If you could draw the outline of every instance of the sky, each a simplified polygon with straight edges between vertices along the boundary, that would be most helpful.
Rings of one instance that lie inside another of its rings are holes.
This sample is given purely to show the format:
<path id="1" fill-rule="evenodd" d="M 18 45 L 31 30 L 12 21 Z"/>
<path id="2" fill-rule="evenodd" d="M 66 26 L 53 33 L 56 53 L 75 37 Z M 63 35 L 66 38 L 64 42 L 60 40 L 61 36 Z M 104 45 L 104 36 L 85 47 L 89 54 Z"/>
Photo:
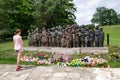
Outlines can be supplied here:
<path id="1" fill-rule="evenodd" d="M 76 17 L 76 21 L 79 25 L 86 24 L 90 24 L 91 22 L 92 16 L 95 12 L 97 7 L 102 7 L 103 6 L 109 8 L 113 8 L 116 12 L 120 14 L 120 9 L 119 4 L 120 6 L 120 0 L 73 0 L 74 3 L 77 9 L 77 11 L 75 13 Z"/>

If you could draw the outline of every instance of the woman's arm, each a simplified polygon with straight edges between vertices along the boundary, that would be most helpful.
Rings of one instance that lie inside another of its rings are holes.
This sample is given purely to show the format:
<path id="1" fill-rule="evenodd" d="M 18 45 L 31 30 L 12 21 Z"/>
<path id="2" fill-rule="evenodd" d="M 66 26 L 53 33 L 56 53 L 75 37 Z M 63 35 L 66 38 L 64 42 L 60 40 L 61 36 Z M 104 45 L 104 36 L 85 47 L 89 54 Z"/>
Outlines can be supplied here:
<path id="1" fill-rule="evenodd" d="M 13 35 L 13 42 L 15 46 L 15 40 Z"/>
<path id="2" fill-rule="evenodd" d="M 19 39 L 22 46 L 23 46 L 23 41 L 21 36 L 20 35 L 20 39 Z"/>

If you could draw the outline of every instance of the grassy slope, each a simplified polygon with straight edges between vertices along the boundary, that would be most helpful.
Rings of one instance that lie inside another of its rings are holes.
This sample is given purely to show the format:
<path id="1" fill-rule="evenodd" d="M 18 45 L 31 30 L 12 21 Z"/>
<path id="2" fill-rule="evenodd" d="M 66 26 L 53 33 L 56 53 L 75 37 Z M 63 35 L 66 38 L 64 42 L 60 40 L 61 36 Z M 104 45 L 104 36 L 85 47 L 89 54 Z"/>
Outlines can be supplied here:
<path id="1" fill-rule="evenodd" d="M 0 51 L 13 50 L 13 42 L 11 41 L 6 42 L 0 43 Z M 27 40 L 23 40 L 24 46 L 27 46 L 27 42 L 28 44 Z"/>
<path id="2" fill-rule="evenodd" d="M 16 64 L 16 56 L 13 56 L 14 51 L 13 46 L 13 41 L 6 41 L 8 42 L 0 43 L 0 64 Z M 24 46 L 27 46 L 27 42 L 28 44 L 27 40 L 23 40 L 24 44 Z"/>
<path id="3" fill-rule="evenodd" d="M 120 47 L 120 25 L 113 25 L 111 26 L 103 26 L 105 34 L 105 46 L 106 44 L 106 35 L 109 34 L 110 34 L 110 45 Z"/>

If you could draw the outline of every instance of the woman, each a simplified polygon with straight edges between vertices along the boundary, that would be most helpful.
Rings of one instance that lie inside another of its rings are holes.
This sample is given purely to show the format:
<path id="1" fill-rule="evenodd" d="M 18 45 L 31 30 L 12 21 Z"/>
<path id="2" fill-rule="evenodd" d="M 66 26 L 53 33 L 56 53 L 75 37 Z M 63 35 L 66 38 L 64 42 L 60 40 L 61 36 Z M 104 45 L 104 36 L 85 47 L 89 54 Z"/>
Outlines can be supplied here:
<path id="1" fill-rule="evenodd" d="M 13 37 L 14 47 L 14 49 L 17 54 L 17 62 L 16 71 L 19 71 L 21 67 L 20 66 L 20 62 L 21 56 L 23 49 L 23 43 L 21 35 L 20 37 L 21 31 L 21 29 L 16 29 L 15 34 Z"/>

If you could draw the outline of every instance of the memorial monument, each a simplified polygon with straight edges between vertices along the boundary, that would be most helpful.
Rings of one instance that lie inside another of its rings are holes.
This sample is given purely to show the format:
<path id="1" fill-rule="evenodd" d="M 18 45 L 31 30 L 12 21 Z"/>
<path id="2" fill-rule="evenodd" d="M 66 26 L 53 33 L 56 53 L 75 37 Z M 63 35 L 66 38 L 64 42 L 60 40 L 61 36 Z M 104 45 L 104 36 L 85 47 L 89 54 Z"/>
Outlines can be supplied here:
<path id="1" fill-rule="evenodd" d="M 58 27 L 47 29 L 44 28 L 41 30 L 37 28 L 34 30 L 32 30 L 28 31 L 28 44 L 29 46 L 38 47 L 42 46 L 43 47 L 64 47 L 68 48 L 79 47 L 103 47 L 104 41 L 104 32 L 102 28 L 99 28 L 99 26 L 93 27 L 95 26 L 91 27 L 85 27 L 84 25 L 80 26 L 76 25 L 70 25 L 66 27 L 60 27 L 60 26 Z"/>

